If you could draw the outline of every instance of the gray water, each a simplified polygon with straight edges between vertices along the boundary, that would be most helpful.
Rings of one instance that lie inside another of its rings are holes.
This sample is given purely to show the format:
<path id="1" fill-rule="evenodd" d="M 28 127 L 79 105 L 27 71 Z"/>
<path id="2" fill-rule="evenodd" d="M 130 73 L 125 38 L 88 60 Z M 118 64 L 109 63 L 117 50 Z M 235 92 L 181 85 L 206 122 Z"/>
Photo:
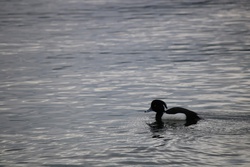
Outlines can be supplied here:
<path id="1" fill-rule="evenodd" d="M 218 166 L 250 166 L 250 106 L 250 3 L 246 0 L 220 0 L 216 1 L 204 0 L 172 0 L 168 1 L 162 0 L 83 0 L 35 0 L 1 0 L 0 5 L 0 88 L 0 166 L 47 166 L 51 167 L 80 166 Z M 169 107 L 180 106 L 197 112 L 203 119 L 196 124 L 186 127 L 177 123 L 166 123 L 163 129 L 151 128 L 148 124 L 154 122 L 154 113 L 144 113 L 153 99 L 163 99 Z"/>

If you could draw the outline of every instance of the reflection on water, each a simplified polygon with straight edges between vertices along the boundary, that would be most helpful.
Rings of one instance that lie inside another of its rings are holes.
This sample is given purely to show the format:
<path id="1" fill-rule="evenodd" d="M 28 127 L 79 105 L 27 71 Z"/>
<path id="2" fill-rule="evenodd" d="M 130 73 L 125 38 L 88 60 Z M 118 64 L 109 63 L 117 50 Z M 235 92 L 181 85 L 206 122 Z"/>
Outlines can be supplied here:
<path id="1" fill-rule="evenodd" d="M 250 18 L 247 1 L 212 1 L 192 0 L 188 2 L 176 1 L 109 1 L 103 0 L 79 1 L 75 0 L 35 1 L 0 1 L 0 72 L 0 125 L 0 165 L 5 166 L 150 166 L 158 165 L 177 166 L 249 166 L 249 134 L 250 128 L 249 97 L 249 69 L 250 55 L 249 22 Z M 154 121 L 154 115 L 143 113 L 153 99 L 163 99 L 170 107 L 179 106 L 186 107 L 200 114 L 204 119 L 197 124 L 186 127 L 174 122 L 167 122 L 162 129 L 147 126 Z"/>

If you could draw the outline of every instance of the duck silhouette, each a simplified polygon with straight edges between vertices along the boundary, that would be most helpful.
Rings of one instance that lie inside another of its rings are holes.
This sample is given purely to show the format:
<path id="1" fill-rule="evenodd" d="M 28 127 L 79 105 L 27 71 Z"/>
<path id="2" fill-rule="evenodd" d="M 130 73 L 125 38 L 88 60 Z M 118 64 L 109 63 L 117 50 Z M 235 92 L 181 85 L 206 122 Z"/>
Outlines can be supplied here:
<path id="1" fill-rule="evenodd" d="M 169 120 L 173 119 L 171 120 L 185 120 L 185 124 L 183 125 L 187 126 L 195 124 L 201 119 L 198 115 L 198 114 L 193 111 L 180 107 L 175 107 L 168 109 L 168 108 L 165 102 L 161 100 L 153 100 L 149 109 L 144 112 L 148 112 L 152 111 L 156 112 L 155 119 L 157 124 L 162 125 L 163 125 L 162 117 L 165 121 L 165 119 Z M 168 116 L 173 116 L 171 115 L 178 115 L 177 117 L 170 117 Z M 165 112 L 165 116 L 164 114 Z"/>

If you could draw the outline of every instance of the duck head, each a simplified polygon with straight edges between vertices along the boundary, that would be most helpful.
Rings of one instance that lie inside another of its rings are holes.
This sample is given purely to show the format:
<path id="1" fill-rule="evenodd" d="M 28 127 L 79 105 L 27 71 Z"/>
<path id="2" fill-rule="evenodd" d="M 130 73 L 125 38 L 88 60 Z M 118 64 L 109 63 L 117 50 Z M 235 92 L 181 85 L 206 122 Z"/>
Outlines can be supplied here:
<path id="1" fill-rule="evenodd" d="M 148 112 L 153 111 L 157 113 L 164 113 L 166 111 L 167 107 L 166 103 L 161 100 L 153 100 L 151 103 L 151 107 L 147 110 L 144 112 Z"/>
<path id="2" fill-rule="evenodd" d="M 148 112 L 152 111 L 156 112 L 156 114 L 155 119 L 157 123 L 161 125 L 163 124 L 162 120 L 162 116 L 167 108 L 167 107 L 166 103 L 160 100 L 153 100 L 151 103 L 151 107 L 147 110 L 144 112 Z"/>

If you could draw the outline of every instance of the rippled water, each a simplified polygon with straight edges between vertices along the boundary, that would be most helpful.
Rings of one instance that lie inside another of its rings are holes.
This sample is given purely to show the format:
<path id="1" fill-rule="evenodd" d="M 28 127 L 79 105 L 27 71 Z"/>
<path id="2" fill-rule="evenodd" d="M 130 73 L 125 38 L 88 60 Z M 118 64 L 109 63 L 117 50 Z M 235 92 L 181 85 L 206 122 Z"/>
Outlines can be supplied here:
<path id="1" fill-rule="evenodd" d="M 48 166 L 52 167 L 67 166 L 207 166 L 249 166 L 250 134 L 250 111 L 249 107 L 250 97 L 250 49 L 250 21 L 249 4 L 247 0 L 238 1 L 224 0 L 215 1 L 195 0 L 184 1 L 138 0 L 133 1 L 109 0 L 57 0 L 49 1 L 43 0 L 7 1 L 0 2 L 0 106 L 0 166 Z M 203 119 L 198 124 L 186 127 L 178 124 L 167 123 L 162 129 L 148 127 L 148 123 L 154 122 L 154 115 L 142 112 L 149 107 L 151 101 L 156 98 L 163 99 L 169 107 L 182 106 L 197 112 Z"/>

